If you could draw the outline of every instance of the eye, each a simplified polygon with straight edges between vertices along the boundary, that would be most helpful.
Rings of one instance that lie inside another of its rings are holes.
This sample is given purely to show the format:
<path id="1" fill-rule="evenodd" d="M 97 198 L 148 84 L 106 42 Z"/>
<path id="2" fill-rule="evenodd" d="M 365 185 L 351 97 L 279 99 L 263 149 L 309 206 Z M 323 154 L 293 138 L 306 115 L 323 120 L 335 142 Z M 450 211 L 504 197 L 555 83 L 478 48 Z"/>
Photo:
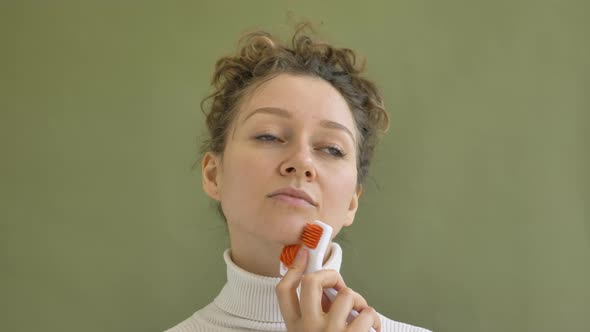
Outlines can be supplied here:
<path id="1" fill-rule="evenodd" d="M 334 157 L 341 158 L 343 158 L 346 154 L 343 150 L 343 149 L 336 145 L 329 145 L 327 146 L 322 148 L 319 150 L 325 151 L 330 155 Z"/>
<path id="2" fill-rule="evenodd" d="M 255 139 L 260 141 L 267 142 L 280 141 L 280 139 L 275 136 L 268 134 L 263 134 L 255 137 Z"/>

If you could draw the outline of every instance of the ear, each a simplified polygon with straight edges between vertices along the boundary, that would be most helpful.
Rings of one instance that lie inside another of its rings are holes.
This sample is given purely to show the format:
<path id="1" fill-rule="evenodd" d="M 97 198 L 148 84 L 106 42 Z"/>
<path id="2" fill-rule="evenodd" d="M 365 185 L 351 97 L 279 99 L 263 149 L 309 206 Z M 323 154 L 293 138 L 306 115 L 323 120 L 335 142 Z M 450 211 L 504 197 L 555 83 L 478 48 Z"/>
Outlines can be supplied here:
<path id="1" fill-rule="evenodd" d="M 351 199 L 349 206 L 349 208 L 346 215 L 346 219 L 344 223 L 344 226 L 349 226 L 353 223 L 357 209 L 358 209 L 358 202 L 360 197 L 362 193 L 362 185 L 358 184 L 356 190 Z"/>
<path id="2" fill-rule="evenodd" d="M 202 181 L 203 189 L 207 194 L 208 196 L 217 201 L 220 201 L 220 184 L 219 177 L 221 170 L 221 165 L 220 156 L 217 155 L 211 152 L 207 152 L 204 156 L 202 162 Z"/>

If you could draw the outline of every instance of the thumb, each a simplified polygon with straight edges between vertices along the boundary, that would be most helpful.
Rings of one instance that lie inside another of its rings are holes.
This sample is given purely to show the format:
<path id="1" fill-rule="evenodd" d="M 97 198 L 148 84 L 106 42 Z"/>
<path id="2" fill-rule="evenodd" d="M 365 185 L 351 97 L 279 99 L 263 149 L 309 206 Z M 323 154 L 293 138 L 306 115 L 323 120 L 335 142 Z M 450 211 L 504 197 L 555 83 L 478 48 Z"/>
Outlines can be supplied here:
<path id="1" fill-rule="evenodd" d="M 298 251 L 294 260 L 286 273 L 282 279 L 278 284 L 276 288 L 276 292 L 278 297 L 280 309 L 287 326 L 293 324 L 302 315 L 299 306 L 299 299 L 297 293 L 297 289 L 307 264 L 307 260 L 308 252 L 302 246 Z"/>
<path id="2" fill-rule="evenodd" d="M 301 246 L 297 252 L 296 256 L 291 265 L 289 268 L 289 271 L 293 270 L 296 274 L 301 275 L 302 275 L 305 270 L 307 265 L 308 255 L 308 251 L 305 247 Z"/>

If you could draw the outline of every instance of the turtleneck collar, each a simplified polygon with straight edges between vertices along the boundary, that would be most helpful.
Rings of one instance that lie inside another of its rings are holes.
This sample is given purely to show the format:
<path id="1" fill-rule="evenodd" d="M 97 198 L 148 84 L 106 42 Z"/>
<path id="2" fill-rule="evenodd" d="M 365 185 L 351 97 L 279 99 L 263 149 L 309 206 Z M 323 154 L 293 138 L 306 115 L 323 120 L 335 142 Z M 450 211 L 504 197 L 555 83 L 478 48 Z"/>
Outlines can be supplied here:
<path id="1" fill-rule="evenodd" d="M 227 281 L 219 295 L 215 298 L 214 303 L 221 309 L 229 314 L 245 319 L 261 322 L 278 323 L 283 323 L 283 319 L 281 314 L 275 288 L 282 278 L 269 277 L 257 275 L 244 270 L 236 265 L 231 258 L 231 249 L 226 249 L 223 256 L 227 266 Z M 324 269 L 332 269 L 339 272 L 342 260 L 342 251 L 338 243 L 332 242 L 331 247 L 331 255 L 324 265 Z M 277 259 L 277 269 L 279 269 L 279 263 Z"/>

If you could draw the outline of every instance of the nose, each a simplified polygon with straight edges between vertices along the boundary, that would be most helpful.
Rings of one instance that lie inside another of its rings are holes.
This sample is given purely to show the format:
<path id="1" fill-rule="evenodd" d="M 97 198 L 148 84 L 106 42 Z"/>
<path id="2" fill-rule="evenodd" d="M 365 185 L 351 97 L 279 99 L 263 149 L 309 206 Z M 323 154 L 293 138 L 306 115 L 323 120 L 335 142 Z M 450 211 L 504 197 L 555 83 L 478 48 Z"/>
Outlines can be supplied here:
<path id="1" fill-rule="evenodd" d="M 309 181 L 315 179 L 316 175 L 316 171 L 312 156 L 308 148 L 306 147 L 300 147 L 295 151 L 290 153 L 290 154 L 282 163 L 280 167 L 280 171 L 281 175 L 286 176 L 294 176 L 298 177 L 303 178 Z"/>

